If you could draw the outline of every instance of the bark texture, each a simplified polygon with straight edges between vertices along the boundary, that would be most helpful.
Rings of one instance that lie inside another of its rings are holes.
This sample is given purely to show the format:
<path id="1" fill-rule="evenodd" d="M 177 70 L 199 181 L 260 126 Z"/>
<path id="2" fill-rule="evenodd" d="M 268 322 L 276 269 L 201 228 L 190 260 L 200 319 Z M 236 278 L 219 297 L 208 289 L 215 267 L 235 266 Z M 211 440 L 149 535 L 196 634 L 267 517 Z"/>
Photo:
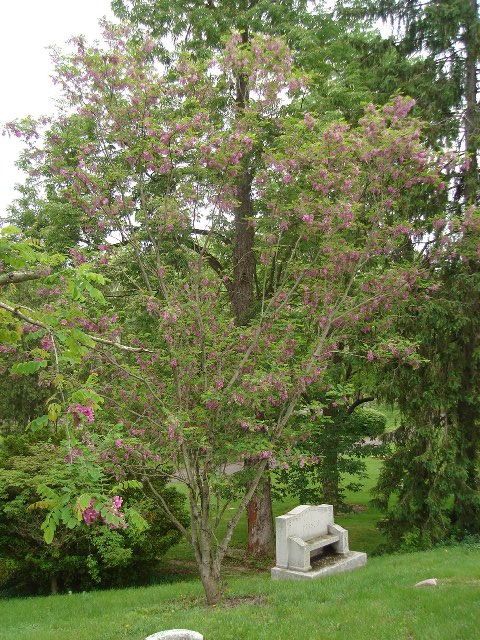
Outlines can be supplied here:
<path id="1" fill-rule="evenodd" d="M 274 529 L 272 505 L 271 492 L 271 481 L 267 471 L 265 477 L 260 484 L 255 494 L 249 503 L 247 508 L 248 528 L 248 555 L 256 557 L 273 557 L 274 551 Z"/>

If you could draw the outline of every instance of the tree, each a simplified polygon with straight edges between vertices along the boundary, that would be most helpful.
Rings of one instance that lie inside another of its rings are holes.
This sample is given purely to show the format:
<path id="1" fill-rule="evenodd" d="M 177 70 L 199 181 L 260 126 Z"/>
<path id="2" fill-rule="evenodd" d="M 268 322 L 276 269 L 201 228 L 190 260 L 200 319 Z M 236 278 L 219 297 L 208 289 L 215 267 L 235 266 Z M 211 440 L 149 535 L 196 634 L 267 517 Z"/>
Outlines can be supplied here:
<path id="1" fill-rule="evenodd" d="M 370 401 L 374 398 L 357 396 L 354 401 L 353 387 L 349 384 L 332 387 L 325 392 L 322 397 L 312 398 L 302 406 L 303 412 L 311 411 L 317 413 L 316 428 L 311 428 L 309 438 L 304 441 L 300 440 L 296 446 L 299 463 L 279 472 L 280 492 L 297 496 L 301 504 L 316 503 L 325 503 L 334 505 L 335 512 L 344 512 L 351 509 L 345 501 L 345 491 L 358 491 L 362 485 L 361 481 L 365 474 L 366 466 L 364 461 L 366 457 L 384 452 L 377 442 L 371 442 L 385 432 L 386 419 L 383 414 L 373 409 L 361 407 L 363 403 Z M 357 477 L 346 484 L 340 481 L 345 474 Z M 303 419 L 300 410 L 297 420 Z"/>
<path id="2" fill-rule="evenodd" d="M 417 540 L 424 545 L 452 535 L 478 532 L 478 483 L 479 413 L 476 377 L 476 354 L 478 350 L 478 255 L 475 250 L 478 234 L 477 213 L 479 181 L 478 162 L 480 113 L 477 94 L 478 76 L 479 26 L 478 3 L 474 0 L 438 0 L 402 3 L 387 0 L 379 3 L 339 3 L 356 7 L 358 12 L 390 21 L 398 26 L 398 48 L 406 55 L 415 55 L 434 71 L 435 82 L 416 93 L 422 103 L 429 103 L 426 113 L 436 111 L 439 115 L 431 128 L 438 145 L 454 145 L 465 158 L 460 168 L 451 174 L 447 217 L 431 212 L 431 255 L 429 259 L 434 288 L 417 313 L 399 324 L 399 329 L 406 335 L 417 334 L 421 342 L 421 353 L 431 363 L 420 368 L 415 377 L 403 371 L 387 371 L 395 380 L 396 393 L 387 386 L 385 393 L 391 401 L 398 402 L 404 414 L 403 426 L 398 430 L 396 452 L 387 463 L 378 487 L 379 502 L 385 507 L 391 494 L 398 493 L 399 501 L 387 517 L 385 524 L 392 545 L 397 546 Z M 416 386 L 422 393 L 411 395 L 411 386 Z M 447 249 L 439 256 L 439 242 Z M 444 87 L 441 96 L 436 92 L 436 86 Z M 453 511 L 447 504 L 453 499 Z"/>
<path id="3" fill-rule="evenodd" d="M 70 444 L 99 459 L 121 482 L 127 468 L 150 485 L 151 474 L 186 478 L 192 528 L 188 531 L 151 485 L 161 506 L 192 545 L 208 603 L 215 603 L 220 595 L 220 568 L 234 529 L 268 465 L 283 464 L 293 443 L 308 430 L 291 420 L 306 389 L 315 386 L 321 390 L 339 340 L 358 339 L 365 327 L 375 325 L 369 352 L 411 360 L 412 345 L 391 339 L 382 342 L 391 313 L 411 303 L 422 278 L 418 266 L 398 261 L 398 249 L 424 231 L 401 221 L 405 194 L 442 185 L 440 166 L 421 144 L 418 123 L 407 116 L 411 102 L 400 99 L 379 111 L 370 105 L 356 130 L 341 122 L 325 128 L 310 115 L 280 119 L 284 91 L 298 89 L 288 50 L 279 39 L 256 35 L 247 45 L 234 33 L 213 72 L 182 55 L 176 66 L 161 76 L 152 57 L 152 40 L 129 40 L 120 28 L 105 25 L 108 49 L 89 49 L 80 38 L 74 56 L 57 60 L 57 74 L 70 110 L 48 126 L 41 144 L 27 149 L 33 176 L 44 176 L 50 193 L 81 215 L 84 235 L 103 239 L 97 251 L 92 241 L 72 254 L 81 272 L 98 259 L 111 281 L 99 281 L 108 298 L 98 295 L 56 315 L 30 316 L 30 323 L 58 335 L 49 351 L 63 368 L 75 355 L 61 330 L 79 331 L 83 346 L 76 355 L 83 360 L 90 390 L 70 404 Z M 259 170 L 252 188 L 258 191 L 257 207 L 245 219 L 246 227 L 256 227 L 254 250 L 259 266 L 257 311 L 247 324 L 238 323 L 230 301 L 236 263 L 222 263 L 216 251 L 235 229 L 243 157 L 253 153 Z M 250 78 L 252 98 L 238 111 L 234 79 L 241 73 Z M 81 142 L 68 154 L 62 151 L 73 118 L 86 124 Z M 239 500 L 220 540 L 217 527 L 234 498 Z M 240 458 L 251 462 L 241 471 L 228 477 L 225 465 Z M 268 151 L 262 143 L 271 127 L 279 129 Z M 71 503 L 72 512 L 83 512 L 88 506 L 84 500 Z M 122 386 L 110 384 L 114 370 Z M 109 510 L 96 499 L 94 510 Z M 100 309 L 106 299 L 114 308 Z M 50 532 L 55 524 L 51 517 L 46 526 Z"/>
<path id="4" fill-rule="evenodd" d="M 321 2 L 305 2 L 301 0 L 282 0 L 275 2 L 260 0 L 226 0 L 205 2 L 198 0 L 192 2 L 156 0 L 147 3 L 142 0 L 114 0 L 112 5 L 116 15 L 128 22 L 141 37 L 146 31 L 154 41 L 154 52 L 166 64 L 171 64 L 175 57 L 171 50 L 172 39 L 176 49 L 187 51 L 195 59 L 204 59 L 220 51 L 232 31 L 238 32 L 241 43 L 247 50 L 256 32 L 282 37 L 289 46 L 295 66 L 309 76 L 309 88 L 288 106 L 291 111 L 311 112 L 327 124 L 343 116 L 354 126 L 362 114 L 364 105 L 372 101 L 384 105 L 398 90 L 397 78 L 392 81 L 389 69 L 398 56 L 393 46 L 382 41 L 378 34 L 363 32 L 361 28 L 348 27 L 330 12 L 326 11 Z M 259 309 L 258 285 L 262 268 L 256 259 L 254 250 L 256 229 L 247 221 L 262 210 L 253 185 L 261 165 L 262 148 L 269 147 L 278 133 L 277 126 L 263 128 L 263 137 L 249 153 L 244 153 L 239 166 L 236 189 L 235 227 L 229 230 L 229 244 L 222 249 L 222 262 L 228 264 L 231 271 L 231 284 L 229 295 L 237 326 L 246 325 Z M 255 555 L 270 555 L 273 550 L 273 523 L 269 475 L 267 471 L 260 486 L 248 506 L 248 551 Z M 251 98 L 253 87 L 249 76 L 239 66 L 233 70 L 236 113 L 241 118 Z M 402 57 L 403 73 L 408 64 Z"/>
<path id="5" fill-rule="evenodd" d="M 479 493 L 478 488 L 479 409 L 477 392 L 478 310 L 479 278 L 475 269 L 472 274 L 471 266 L 477 252 L 479 227 L 478 212 L 472 209 L 465 220 L 457 220 L 451 246 L 444 244 L 449 260 L 437 261 L 438 278 L 418 309 L 403 318 L 398 328 L 404 335 L 415 332 L 419 341 L 419 352 L 424 361 L 418 370 L 409 372 L 403 367 L 386 367 L 382 372 L 384 381 L 380 391 L 390 402 L 397 401 L 402 413 L 402 424 L 393 434 L 395 447 L 382 470 L 376 492 L 377 504 L 386 511 L 391 495 L 398 497 L 381 525 L 386 531 L 389 548 L 424 547 L 453 536 L 459 537 L 478 532 Z M 470 420 L 464 419 L 466 411 Z"/>

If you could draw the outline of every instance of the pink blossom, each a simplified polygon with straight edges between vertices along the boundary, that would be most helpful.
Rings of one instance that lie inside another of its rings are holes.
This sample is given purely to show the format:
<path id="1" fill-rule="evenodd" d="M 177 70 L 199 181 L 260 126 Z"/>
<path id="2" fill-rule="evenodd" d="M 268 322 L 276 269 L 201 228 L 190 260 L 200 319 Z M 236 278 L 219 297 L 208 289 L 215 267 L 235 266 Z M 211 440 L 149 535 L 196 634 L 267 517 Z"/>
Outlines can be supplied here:
<path id="1" fill-rule="evenodd" d="M 85 416 L 85 420 L 88 425 L 94 422 L 94 412 L 92 406 L 86 406 L 79 404 L 72 407 L 69 407 L 68 412 L 73 414 L 75 424 L 79 425 L 81 421 L 81 416 Z"/>

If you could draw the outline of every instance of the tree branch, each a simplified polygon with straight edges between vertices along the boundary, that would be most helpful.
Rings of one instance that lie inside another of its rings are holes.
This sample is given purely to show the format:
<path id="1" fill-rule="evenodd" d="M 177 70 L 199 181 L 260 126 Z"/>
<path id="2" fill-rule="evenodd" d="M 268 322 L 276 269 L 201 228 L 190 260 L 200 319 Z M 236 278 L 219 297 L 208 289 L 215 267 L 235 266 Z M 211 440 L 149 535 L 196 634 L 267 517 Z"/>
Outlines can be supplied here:
<path id="1" fill-rule="evenodd" d="M 349 406 L 347 410 L 347 415 L 351 415 L 356 408 L 362 404 L 365 403 L 374 401 L 376 399 L 372 396 L 368 396 L 370 397 L 359 398 Z"/>
<path id="2" fill-rule="evenodd" d="M 190 232 L 196 235 L 209 236 L 212 234 L 212 231 L 207 229 L 203 229 L 193 228 Z M 222 240 L 224 244 L 229 245 L 233 244 L 232 243 L 231 239 L 217 232 L 213 232 L 213 236 L 214 235 Z"/>
<path id="3" fill-rule="evenodd" d="M 17 307 L 13 307 L 0 301 L 0 307 L 10 313 L 15 317 L 29 324 L 51 331 L 51 327 L 50 327 L 38 320 L 32 318 L 19 311 L 20 308 L 29 309 L 26 307 L 21 306 Z M 85 334 L 92 340 L 97 343 L 111 346 L 123 351 L 132 352 L 139 352 L 154 353 L 156 352 L 140 347 L 133 347 L 125 345 L 115 341 L 88 334 Z"/>
<path id="4" fill-rule="evenodd" d="M 10 273 L 0 275 L 0 286 L 27 281 L 39 279 L 46 276 L 45 270 L 40 271 L 14 271 Z"/>

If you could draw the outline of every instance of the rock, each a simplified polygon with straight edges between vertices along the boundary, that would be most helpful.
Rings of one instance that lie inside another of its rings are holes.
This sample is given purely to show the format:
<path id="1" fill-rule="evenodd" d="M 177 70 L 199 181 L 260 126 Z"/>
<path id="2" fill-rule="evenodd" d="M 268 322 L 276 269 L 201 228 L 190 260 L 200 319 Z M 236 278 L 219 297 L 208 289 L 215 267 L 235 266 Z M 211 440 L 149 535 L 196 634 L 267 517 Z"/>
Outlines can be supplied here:
<path id="1" fill-rule="evenodd" d="M 436 578 L 430 578 L 432 579 L 427 579 L 419 582 L 414 585 L 416 587 L 434 587 L 438 586 L 438 582 Z"/>
<path id="2" fill-rule="evenodd" d="M 203 635 L 195 631 L 183 629 L 173 629 L 171 630 L 161 631 L 147 637 L 145 640 L 203 640 Z"/>

